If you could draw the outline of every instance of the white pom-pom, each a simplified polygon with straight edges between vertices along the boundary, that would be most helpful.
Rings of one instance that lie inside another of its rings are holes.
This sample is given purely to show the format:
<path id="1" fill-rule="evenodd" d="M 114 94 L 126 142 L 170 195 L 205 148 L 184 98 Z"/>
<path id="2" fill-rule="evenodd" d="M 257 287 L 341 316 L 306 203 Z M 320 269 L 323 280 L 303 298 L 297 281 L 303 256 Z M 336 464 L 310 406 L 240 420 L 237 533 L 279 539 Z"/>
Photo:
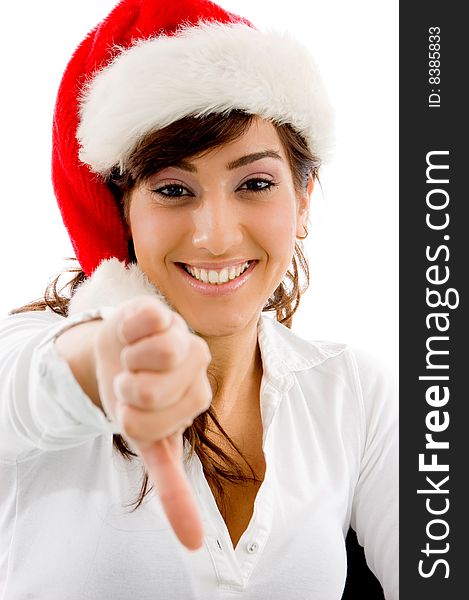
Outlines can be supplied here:
<path id="1" fill-rule="evenodd" d="M 93 273 L 77 290 L 70 301 L 68 315 L 75 314 L 99 307 L 112 307 L 140 295 L 149 295 L 155 297 L 168 304 L 162 295 L 148 279 L 136 263 L 126 267 L 125 263 L 113 258 L 103 261 Z"/>

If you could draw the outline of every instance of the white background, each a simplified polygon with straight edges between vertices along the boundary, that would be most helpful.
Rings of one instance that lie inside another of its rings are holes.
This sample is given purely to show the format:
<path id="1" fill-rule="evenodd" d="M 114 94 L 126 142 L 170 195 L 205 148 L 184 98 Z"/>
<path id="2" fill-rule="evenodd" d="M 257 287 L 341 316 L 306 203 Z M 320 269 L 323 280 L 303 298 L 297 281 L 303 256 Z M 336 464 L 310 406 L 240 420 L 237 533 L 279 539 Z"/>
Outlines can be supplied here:
<path id="1" fill-rule="evenodd" d="M 221 6 L 247 17 L 259 26 L 290 29 L 310 47 L 321 69 L 337 114 L 337 142 L 334 159 L 321 173 L 322 192 L 318 185 L 313 195 L 310 233 L 306 244 L 311 270 L 311 286 L 294 321 L 294 329 L 307 338 L 342 341 L 371 351 L 397 373 L 398 357 L 398 2 L 370 0 L 291 0 L 280 2 L 265 0 L 219 0 Z M 1 189 L 1 273 L 0 316 L 5 316 L 8 310 L 40 296 L 50 278 L 65 266 L 64 257 L 72 256 L 72 249 L 56 206 L 50 181 L 51 123 L 55 96 L 63 70 L 72 52 L 84 36 L 115 4 L 115 0 L 41 0 L 18 3 L 8 2 L 2 8 L 2 35 L 0 39 L 0 60 L 2 75 L 2 93 L 0 97 L 2 182 Z"/>

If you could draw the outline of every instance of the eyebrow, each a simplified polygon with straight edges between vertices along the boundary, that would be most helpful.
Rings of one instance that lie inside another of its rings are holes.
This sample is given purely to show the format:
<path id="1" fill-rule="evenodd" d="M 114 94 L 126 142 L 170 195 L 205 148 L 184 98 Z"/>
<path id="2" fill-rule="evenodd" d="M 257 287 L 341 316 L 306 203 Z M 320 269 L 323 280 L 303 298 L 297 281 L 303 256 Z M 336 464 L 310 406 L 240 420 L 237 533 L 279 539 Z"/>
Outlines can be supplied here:
<path id="1" fill-rule="evenodd" d="M 258 152 L 243 156 L 227 164 L 226 167 L 229 170 L 233 170 L 265 158 L 273 158 L 283 162 L 283 159 L 277 151 L 269 150 Z M 190 161 L 182 160 L 174 164 L 173 166 L 187 171 L 192 173 L 197 172 L 196 168 Z"/>

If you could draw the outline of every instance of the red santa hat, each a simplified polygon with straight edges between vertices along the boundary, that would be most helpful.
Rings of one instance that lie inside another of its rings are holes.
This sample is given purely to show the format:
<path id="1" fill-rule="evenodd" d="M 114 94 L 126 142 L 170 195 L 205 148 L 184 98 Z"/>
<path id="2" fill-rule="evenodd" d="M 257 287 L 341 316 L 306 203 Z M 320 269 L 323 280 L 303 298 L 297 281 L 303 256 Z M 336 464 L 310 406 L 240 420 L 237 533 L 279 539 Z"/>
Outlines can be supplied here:
<path id="1" fill-rule="evenodd" d="M 52 171 L 55 194 L 78 260 L 86 274 L 90 275 L 104 258 L 116 257 L 121 261 L 128 261 L 128 242 L 117 205 L 106 184 L 106 179 L 117 166 L 122 169 L 141 138 L 186 116 L 202 116 L 213 113 L 227 114 L 235 108 L 280 123 L 288 123 L 303 136 L 312 151 L 324 162 L 332 142 L 332 112 L 318 71 L 308 51 L 288 33 L 257 30 L 245 19 L 228 12 L 208 0 L 122 0 L 107 17 L 88 35 L 75 52 L 65 71 L 58 93 L 54 117 Z"/>

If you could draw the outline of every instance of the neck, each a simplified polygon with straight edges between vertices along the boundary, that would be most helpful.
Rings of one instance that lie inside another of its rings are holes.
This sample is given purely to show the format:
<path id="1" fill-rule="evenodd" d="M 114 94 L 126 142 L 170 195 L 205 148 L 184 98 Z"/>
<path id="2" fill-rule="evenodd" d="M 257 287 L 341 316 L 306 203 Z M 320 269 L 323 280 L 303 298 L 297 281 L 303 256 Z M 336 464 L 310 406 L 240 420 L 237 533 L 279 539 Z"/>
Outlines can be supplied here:
<path id="1" fill-rule="evenodd" d="M 225 422 L 242 414 L 246 415 L 246 411 L 250 409 L 258 409 L 260 385 L 262 374 L 262 361 L 257 339 L 257 321 L 236 334 L 225 336 L 216 336 L 204 337 L 212 355 L 212 361 L 209 368 L 209 374 L 213 375 L 212 386 L 213 397 L 212 404 L 218 417 Z"/>

